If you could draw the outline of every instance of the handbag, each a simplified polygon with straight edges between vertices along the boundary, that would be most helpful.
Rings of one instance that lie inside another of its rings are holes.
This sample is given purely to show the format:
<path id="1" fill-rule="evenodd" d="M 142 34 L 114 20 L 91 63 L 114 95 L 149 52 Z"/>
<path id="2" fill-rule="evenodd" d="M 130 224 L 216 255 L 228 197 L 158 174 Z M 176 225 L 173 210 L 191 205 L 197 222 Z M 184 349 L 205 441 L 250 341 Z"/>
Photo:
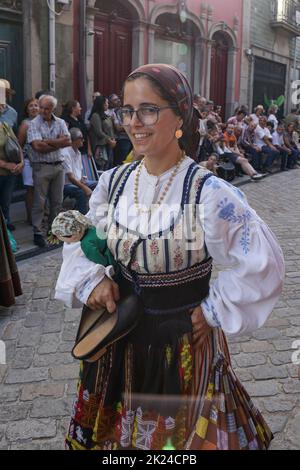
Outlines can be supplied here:
<path id="1" fill-rule="evenodd" d="M 9 127 L 6 123 L 3 123 L 3 128 L 6 135 L 5 152 L 6 158 L 8 162 L 18 164 L 22 162 L 22 150 L 19 144 L 17 139 L 14 135 Z"/>
<path id="2" fill-rule="evenodd" d="M 233 163 L 229 162 L 221 161 L 218 166 L 217 169 L 217 173 L 219 177 L 229 182 L 233 181 L 235 177 L 235 167 Z"/>

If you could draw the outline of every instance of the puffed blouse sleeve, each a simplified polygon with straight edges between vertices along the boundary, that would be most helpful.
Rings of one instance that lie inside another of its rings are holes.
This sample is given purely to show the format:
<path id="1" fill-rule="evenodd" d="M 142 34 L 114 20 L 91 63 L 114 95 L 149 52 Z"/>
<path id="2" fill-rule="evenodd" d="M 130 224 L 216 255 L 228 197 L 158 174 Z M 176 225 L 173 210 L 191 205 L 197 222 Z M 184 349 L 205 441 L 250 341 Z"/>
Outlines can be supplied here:
<path id="1" fill-rule="evenodd" d="M 55 294 L 55 298 L 61 300 L 69 307 L 79 307 L 87 302 L 88 297 L 93 290 L 103 279 L 105 275 L 111 279 L 114 274 L 114 270 L 112 266 L 105 267 L 89 260 L 84 254 L 81 248 L 80 242 L 76 243 L 64 244 L 63 251 L 63 261 L 56 286 Z M 89 205 L 90 209 L 87 216 L 95 226 L 105 230 L 108 198 L 108 187 L 111 174 L 113 170 L 110 170 L 102 174 L 96 187 L 90 199 Z"/>
<path id="2" fill-rule="evenodd" d="M 222 269 L 215 281 L 211 282 L 209 294 L 201 303 L 204 315 L 208 323 L 214 327 L 221 327 L 226 334 L 233 335 L 250 333 L 263 325 L 271 313 L 282 291 L 285 272 L 283 253 L 276 238 L 270 229 L 249 205 L 245 196 L 241 190 L 213 176 L 206 180 L 202 190 L 200 201 L 203 205 L 204 217 L 203 222 L 204 238 L 207 249 L 215 264 Z"/>

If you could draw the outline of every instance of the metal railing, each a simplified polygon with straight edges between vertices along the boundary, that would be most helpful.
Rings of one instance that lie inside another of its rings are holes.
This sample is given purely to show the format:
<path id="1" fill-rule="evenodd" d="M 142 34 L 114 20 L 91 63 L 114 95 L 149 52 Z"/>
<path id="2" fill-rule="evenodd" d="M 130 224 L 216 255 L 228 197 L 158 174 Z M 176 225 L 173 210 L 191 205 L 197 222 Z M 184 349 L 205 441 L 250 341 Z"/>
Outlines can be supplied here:
<path id="1" fill-rule="evenodd" d="M 275 23 L 284 23 L 288 26 L 291 26 L 295 28 L 300 28 L 300 3 L 294 0 L 273 0 L 273 16 L 272 21 Z"/>

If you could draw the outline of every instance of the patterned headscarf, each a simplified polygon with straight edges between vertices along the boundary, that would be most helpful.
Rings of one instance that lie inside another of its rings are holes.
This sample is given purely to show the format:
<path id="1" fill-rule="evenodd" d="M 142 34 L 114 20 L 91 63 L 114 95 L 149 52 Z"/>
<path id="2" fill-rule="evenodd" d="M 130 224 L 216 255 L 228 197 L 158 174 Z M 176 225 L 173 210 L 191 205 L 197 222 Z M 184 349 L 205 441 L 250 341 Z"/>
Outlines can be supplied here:
<path id="1" fill-rule="evenodd" d="M 197 111 L 193 106 L 193 94 L 187 78 L 177 69 L 173 66 L 165 64 L 148 64 L 146 65 L 142 65 L 131 73 L 128 78 L 137 73 L 140 73 L 150 77 L 160 85 L 166 92 L 178 107 L 178 110 L 183 121 L 183 125 L 182 130 L 184 134 L 180 142 L 181 146 L 189 156 L 194 157 L 198 146 L 199 138 L 198 128 L 199 126 L 199 115 Z"/>

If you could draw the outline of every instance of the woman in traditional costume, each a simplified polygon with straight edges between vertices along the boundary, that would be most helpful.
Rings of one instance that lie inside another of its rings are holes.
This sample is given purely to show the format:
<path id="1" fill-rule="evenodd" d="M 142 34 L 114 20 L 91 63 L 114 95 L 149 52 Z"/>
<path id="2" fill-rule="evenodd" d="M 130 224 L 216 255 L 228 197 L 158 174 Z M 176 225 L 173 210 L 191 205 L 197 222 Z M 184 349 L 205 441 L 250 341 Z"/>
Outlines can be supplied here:
<path id="1" fill-rule="evenodd" d="M 241 191 L 202 168 L 191 157 L 198 144 L 198 119 L 193 110 L 193 96 L 185 75 L 170 65 L 156 64 L 141 66 L 127 78 L 124 88 L 124 104 L 120 111 L 120 118 L 137 154 L 145 155 L 142 161 L 126 164 L 103 173 L 90 200 L 90 210 L 87 216 L 101 233 L 106 232 L 108 247 L 118 265 L 121 274 L 115 283 L 113 267 L 94 263 L 85 256 L 80 243 L 64 244 L 63 262 L 56 289 L 56 297 L 69 306 L 86 305 L 93 310 L 104 306 L 111 314 L 115 311 L 118 300 L 130 292 L 138 293 L 143 303 L 144 313 L 138 325 L 126 336 L 113 344 L 97 362 L 81 362 L 79 383 L 66 442 L 67 449 L 162 449 L 169 441 L 175 449 L 267 449 L 272 438 L 271 431 L 231 368 L 230 358 L 225 335 L 242 335 L 250 333 L 263 325 L 273 309 L 281 293 L 284 275 L 284 262 L 282 252 L 274 235 L 252 208 Z M 212 262 L 225 268 L 210 284 Z"/>

